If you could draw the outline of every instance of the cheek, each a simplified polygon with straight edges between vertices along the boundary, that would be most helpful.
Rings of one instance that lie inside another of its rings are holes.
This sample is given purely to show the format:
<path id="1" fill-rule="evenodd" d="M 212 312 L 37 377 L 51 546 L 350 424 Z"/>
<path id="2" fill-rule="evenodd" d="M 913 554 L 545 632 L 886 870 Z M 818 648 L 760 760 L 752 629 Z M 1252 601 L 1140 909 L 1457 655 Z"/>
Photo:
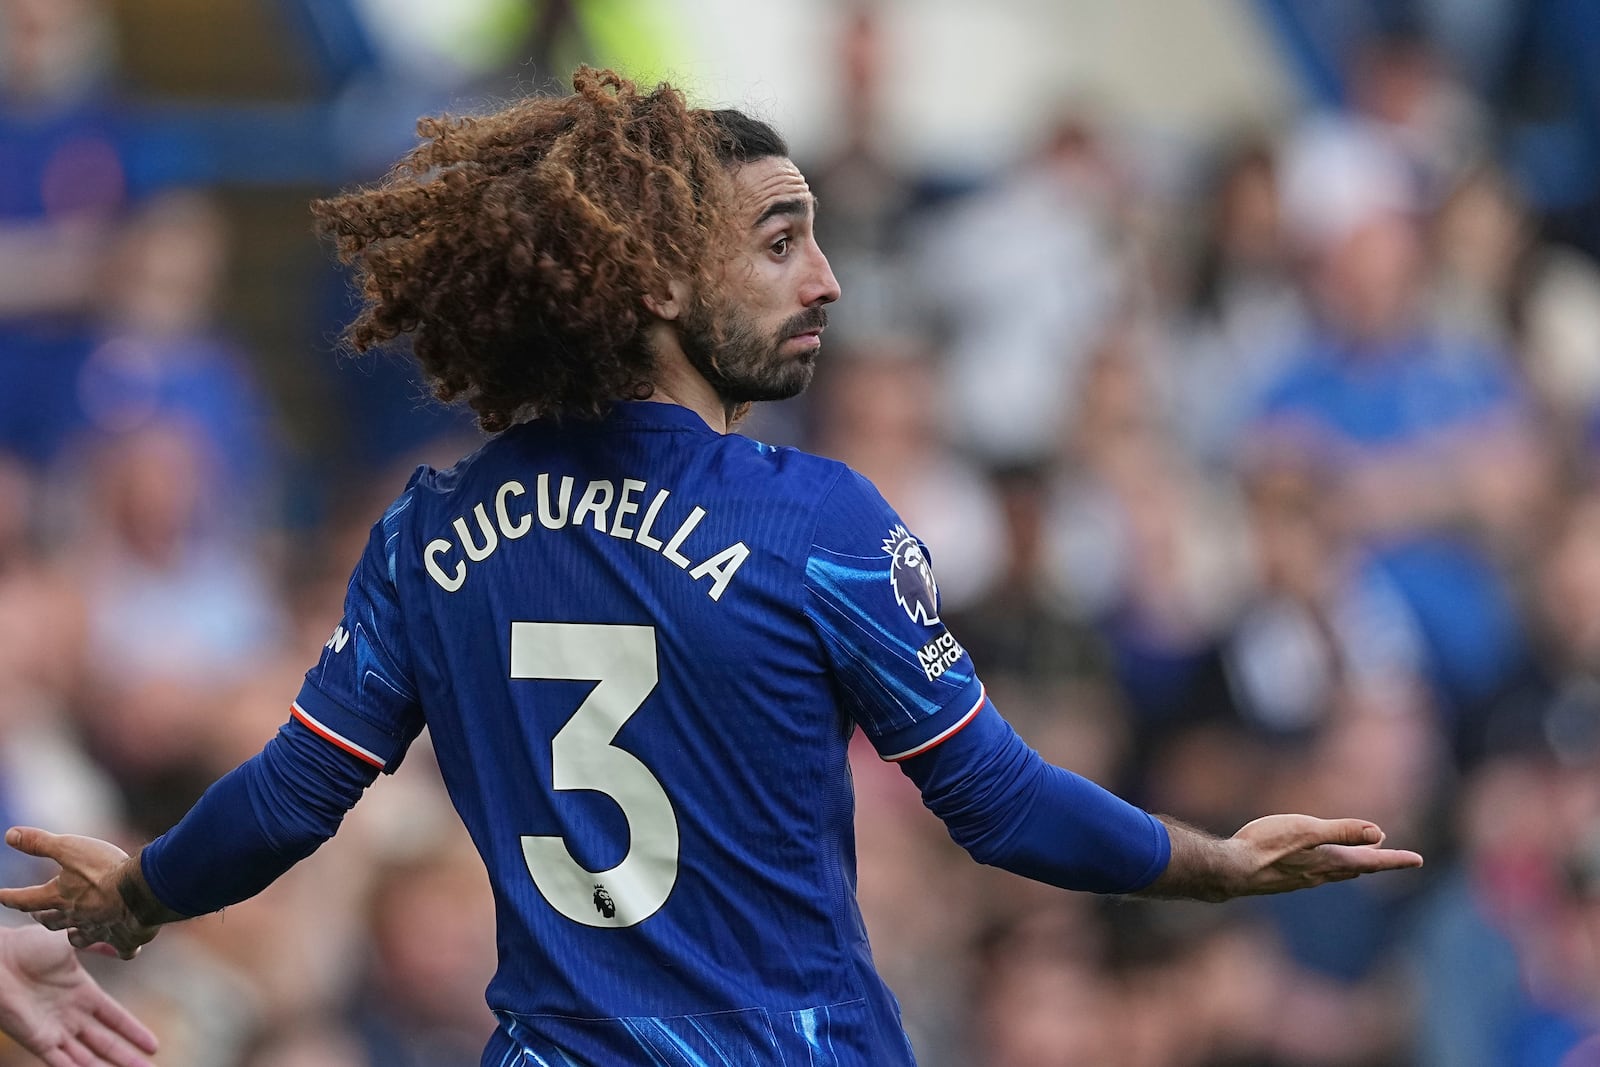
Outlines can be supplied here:
<path id="1" fill-rule="evenodd" d="M 781 264 L 759 262 L 752 265 L 744 274 L 739 290 L 740 300 L 748 314 L 763 319 L 777 316 L 784 302 L 785 275 Z"/>

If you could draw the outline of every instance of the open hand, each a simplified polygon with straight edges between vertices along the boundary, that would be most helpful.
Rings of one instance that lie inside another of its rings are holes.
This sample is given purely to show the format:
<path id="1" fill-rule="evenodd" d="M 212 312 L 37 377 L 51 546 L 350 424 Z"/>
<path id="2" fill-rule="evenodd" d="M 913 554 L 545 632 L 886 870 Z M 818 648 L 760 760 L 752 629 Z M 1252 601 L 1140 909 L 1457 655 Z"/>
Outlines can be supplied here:
<path id="1" fill-rule="evenodd" d="M 1242 896 L 1284 893 L 1379 872 L 1423 866 L 1423 856 L 1411 851 L 1381 848 L 1385 834 L 1373 823 L 1359 819 L 1322 819 L 1292 813 L 1257 818 L 1226 839 L 1219 839 L 1166 816 L 1157 816 L 1168 829 L 1172 850 L 1168 866 L 1142 894 L 1220 902 Z"/>
<path id="2" fill-rule="evenodd" d="M 34 926 L 0 930 L 0 1029 L 51 1067 L 153 1067 L 146 1056 L 157 1051 L 157 1040 L 149 1030 L 104 991 L 82 967 L 65 937 Z"/>
<path id="3" fill-rule="evenodd" d="M 1235 833 L 1232 840 L 1246 849 L 1251 868 L 1241 889 L 1244 894 L 1269 894 L 1291 891 L 1383 871 L 1421 867 L 1424 857 L 1412 851 L 1380 848 L 1385 836 L 1376 825 L 1360 819 L 1319 819 L 1306 815 L 1270 815 L 1250 822 Z"/>
<path id="4" fill-rule="evenodd" d="M 143 925 L 132 916 L 118 888 L 129 855 L 113 844 L 90 837 L 52 834 L 39 829 L 15 827 L 6 833 L 6 843 L 22 852 L 55 861 L 61 869 L 52 880 L 32 887 L 0 889 L 0 905 L 31 914 L 37 922 L 51 930 L 68 930 L 70 944 L 81 949 L 104 941 L 124 959 L 130 959 L 157 933 L 157 927 Z"/>

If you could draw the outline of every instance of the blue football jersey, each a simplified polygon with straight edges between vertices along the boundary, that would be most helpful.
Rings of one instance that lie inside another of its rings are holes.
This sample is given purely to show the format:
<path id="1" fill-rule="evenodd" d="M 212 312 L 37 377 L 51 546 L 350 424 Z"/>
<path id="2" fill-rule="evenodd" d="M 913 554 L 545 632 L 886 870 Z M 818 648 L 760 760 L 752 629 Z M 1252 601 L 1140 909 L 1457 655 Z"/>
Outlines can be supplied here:
<path id="1" fill-rule="evenodd" d="M 344 618 L 298 697 L 293 714 L 330 743 L 390 771 L 426 724 L 447 787 L 488 868 L 497 906 L 499 965 L 487 995 L 500 1023 L 484 1064 L 888 1066 L 913 1062 L 894 999 L 875 972 L 857 904 L 848 739 L 859 725 L 885 759 L 907 758 L 970 721 L 985 699 L 969 658 L 943 625 L 928 553 L 868 482 L 838 462 L 713 431 L 692 411 L 668 403 L 621 403 L 603 421 L 533 422 L 509 430 L 448 471 L 420 470 L 378 523 L 350 584 Z"/>

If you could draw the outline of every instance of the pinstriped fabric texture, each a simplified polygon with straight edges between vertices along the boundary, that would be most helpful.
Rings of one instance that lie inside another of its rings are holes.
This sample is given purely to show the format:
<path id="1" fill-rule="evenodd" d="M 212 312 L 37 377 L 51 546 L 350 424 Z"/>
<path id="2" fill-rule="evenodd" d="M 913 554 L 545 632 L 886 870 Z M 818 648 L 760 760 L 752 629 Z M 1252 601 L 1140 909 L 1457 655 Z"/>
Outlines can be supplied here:
<path id="1" fill-rule="evenodd" d="M 501 1012 L 501 1025 L 483 1058 L 484 1067 L 599 1067 L 603 1064 L 637 1064 L 652 1067 L 845 1067 L 880 1062 L 864 1060 L 850 1049 L 835 1046 L 835 1019 L 843 1021 L 845 1030 L 859 1023 L 851 1017 L 862 1015 L 862 1004 L 819 1006 L 785 1013 L 737 1012 L 738 1021 L 725 1018 L 728 1013 L 671 1018 L 629 1018 L 569 1022 L 587 1033 L 574 1041 L 586 1047 L 587 1060 L 540 1035 L 549 1028 L 548 1020 L 522 1020 Z"/>
<path id="2" fill-rule="evenodd" d="M 875 971 L 857 904 L 848 739 L 859 726 L 885 755 L 907 751 L 940 736 L 973 707 L 982 689 L 964 652 L 938 619 L 937 587 L 924 549 L 866 480 L 834 461 L 713 432 L 692 411 L 669 404 L 627 403 L 599 422 L 532 423 L 509 430 L 448 471 L 421 469 L 374 530 L 348 590 L 344 620 L 302 688 L 297 705 L 334 737 L 393 770 L 425 725 L 447 787 L 483 858 L 496 894 L 501 959 L 487 996 L 503 1023 L 482 1062 L 594 1067 L 737 1065 L 768 1067 L 902 1067 L 913 1062 L 895 1000 Z"/>

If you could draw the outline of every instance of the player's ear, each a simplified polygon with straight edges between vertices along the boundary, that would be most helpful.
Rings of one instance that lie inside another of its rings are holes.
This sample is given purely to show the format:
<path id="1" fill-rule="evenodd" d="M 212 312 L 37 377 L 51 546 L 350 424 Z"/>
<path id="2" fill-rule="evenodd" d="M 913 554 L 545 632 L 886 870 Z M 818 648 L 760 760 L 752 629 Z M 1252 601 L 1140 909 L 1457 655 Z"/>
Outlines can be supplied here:
<path id="1" fill-rule="evenodd" d="M 675 278 L 668 281 L 668 291 L 664 294 L 646 294 L 642 299 L 648 311 L 658 318 L 669 321 L 674 321 L 682 317 L 689 306 L 689 287 L 684 281 Z"/>

